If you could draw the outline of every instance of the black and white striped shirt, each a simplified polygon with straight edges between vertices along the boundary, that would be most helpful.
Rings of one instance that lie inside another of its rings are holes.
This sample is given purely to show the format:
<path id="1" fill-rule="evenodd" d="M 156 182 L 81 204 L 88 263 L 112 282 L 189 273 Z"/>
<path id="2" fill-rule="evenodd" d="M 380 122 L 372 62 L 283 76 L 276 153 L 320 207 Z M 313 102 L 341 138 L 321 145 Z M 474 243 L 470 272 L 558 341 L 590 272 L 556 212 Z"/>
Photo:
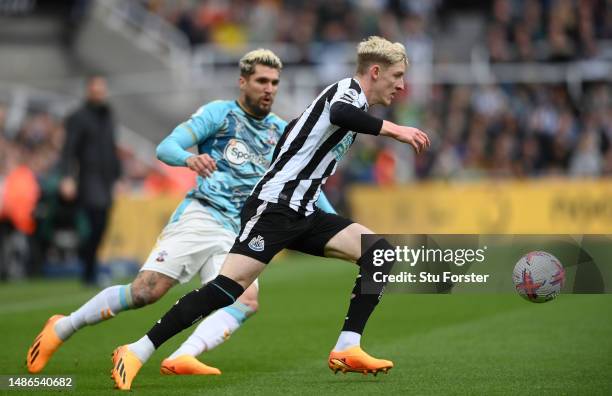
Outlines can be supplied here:
<path id="1" fill-rule="evenodd" d="M 275 150 L 273 161 L 268 170 L 253 190 L 251 196 L 268 202 L 286 204 L 299 213 L 306 215 L 313 213 L 322 186 L 335 171 L 338 163 L 355 140 L 356 132 L 332 124 L 330 117 L 330 107 L 337 102 L 343 102 L 367 112 L 368 106 L 367 99 L 357 80 L 349 77 L 327 87 L 298 118 L 288 124 Z"/>

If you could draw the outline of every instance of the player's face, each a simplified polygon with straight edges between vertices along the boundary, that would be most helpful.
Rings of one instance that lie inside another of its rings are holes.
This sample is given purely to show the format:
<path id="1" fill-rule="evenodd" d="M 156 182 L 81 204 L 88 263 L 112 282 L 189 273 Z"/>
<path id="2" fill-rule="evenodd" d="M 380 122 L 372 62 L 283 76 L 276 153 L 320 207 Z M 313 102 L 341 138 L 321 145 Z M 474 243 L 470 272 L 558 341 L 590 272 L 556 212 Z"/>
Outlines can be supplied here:
<path id="1" fill-rule="evenodd" d="M 397 94 L 404 89 L 404 77 L 406 69 L 406 64 L 403 62 L 399 62 L 386 67 L 380 67 L 377 80 L 374 85 L 377 94 L 376 96 L 378 100 L 376 102 L 384 105 L 389 106 Z"/>
<path id="2" fill-rule="evenodd" d="M 262 65 L 255 65 L 255 72 L 251 75 L 246 77 L 240 76 L 240 86 L 242 101 L 248 111 L 257 116 L 265 116 L 270 112 L 278 89 L 279 79 L 279 70 L 277 69 Z"/>

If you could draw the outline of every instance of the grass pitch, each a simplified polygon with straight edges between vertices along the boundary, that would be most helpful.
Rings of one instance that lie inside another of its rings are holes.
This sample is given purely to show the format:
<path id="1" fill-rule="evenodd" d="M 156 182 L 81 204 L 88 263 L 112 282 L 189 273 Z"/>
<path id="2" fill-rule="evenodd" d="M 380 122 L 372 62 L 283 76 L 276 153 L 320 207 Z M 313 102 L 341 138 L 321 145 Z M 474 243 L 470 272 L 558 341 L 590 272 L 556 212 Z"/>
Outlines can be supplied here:
<path id="1" fill-rule="evenodd" d="M 261 279 L 260 311 L 219 348 L 201 355 L 201 360 L 222 370 L 223 375 L 212 377 L 168 377 L 159 374 L 159 364 L 189 335 L 190 328 L 161 347 L 143 368 L 133 384 L 133 393 L 146 395 L 313 394 L 517 394 L 583 395 L 612 394 L 612 295 L 563 295 L 546 304 L 531 304 L 514 295 L 427 295 L 387 294 L 372 318 L 362 341 L 365 350 L 375 356 L 392 359 L 396 367 L 387 375 L 334 374 L 325 366 L 328 353 L 335 342 L 345 314 L 356 270 L 348 263 L 293 255 L 272 262 Z M 182 295 L 198 284 L 192 283 L 174 289 L 158 303 L 140 310 L 121 313 L 117 318 L 79 331 L 58 351 L 43 373 L 47 375 L 73 375 L 76 385 L 75 394 L 98 395 L 120 393 L 112 389 L 110 353 L 116 346 L 136 340 Z M 28 374 L 24 364 L 27 348 L 48 317 L 55 313 L 69 313 L 95 293 L 72 281 L 26 282 L 0 285 L 0 320 L 1 326 L 0 375 Z M 6 394 L 55 394 L 59 391 L 32 389 L 0 391 Z"/>

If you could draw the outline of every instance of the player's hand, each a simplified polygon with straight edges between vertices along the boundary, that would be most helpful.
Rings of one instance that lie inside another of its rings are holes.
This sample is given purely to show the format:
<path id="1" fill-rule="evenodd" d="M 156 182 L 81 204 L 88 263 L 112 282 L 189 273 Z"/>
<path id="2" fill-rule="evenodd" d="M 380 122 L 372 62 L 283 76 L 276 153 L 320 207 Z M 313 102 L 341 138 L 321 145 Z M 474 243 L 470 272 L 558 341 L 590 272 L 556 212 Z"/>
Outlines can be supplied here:
<path id="1" fill-rule="evenodd" d="M 380 135 L 389 136 L 401 142 L 410 144 L 415 150 L 417 154 L 421 152 L 430 146 L 430 140 L 426 133 L 416 128 L 398 125 L 384 120 Z"/>
<path id="2" fill-rule="evenodd" d="M 60 181 L 59 188 L 59 193 L 65 200 L 70 202 L 75 200 L 77 195 L 77 187 L 74 178 L 70 177 L 65 177 Z"/>
<path id="3" fill-rule="evenodd" d="M 210 176 L 217 168 L 215 160 L 207 154 L 202 154 L 200 155 L 195 155 L 187 158 L 186 163 L 187 167 L 202 177 L 206 178 Z"/>

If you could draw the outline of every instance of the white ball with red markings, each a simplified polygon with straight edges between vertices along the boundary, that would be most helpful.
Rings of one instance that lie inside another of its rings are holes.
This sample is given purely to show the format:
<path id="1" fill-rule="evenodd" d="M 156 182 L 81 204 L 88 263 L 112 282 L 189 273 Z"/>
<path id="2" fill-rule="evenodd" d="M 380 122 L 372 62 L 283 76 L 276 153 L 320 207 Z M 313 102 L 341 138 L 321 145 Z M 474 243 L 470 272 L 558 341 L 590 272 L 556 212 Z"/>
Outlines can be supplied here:
<path id="1" fill-rule="evenodd" d="M 527 254 L 520 259 L 516 264 L 513 273 L 513 281 L 517 292 L 524 298 L 530 301 L 540 303 L 549 301 L 555 298 L 560 292 L 565 280 L 565 273 L 564 268 L 558 259 L 550 253 L 539 251 L 535 251 Z"/>

